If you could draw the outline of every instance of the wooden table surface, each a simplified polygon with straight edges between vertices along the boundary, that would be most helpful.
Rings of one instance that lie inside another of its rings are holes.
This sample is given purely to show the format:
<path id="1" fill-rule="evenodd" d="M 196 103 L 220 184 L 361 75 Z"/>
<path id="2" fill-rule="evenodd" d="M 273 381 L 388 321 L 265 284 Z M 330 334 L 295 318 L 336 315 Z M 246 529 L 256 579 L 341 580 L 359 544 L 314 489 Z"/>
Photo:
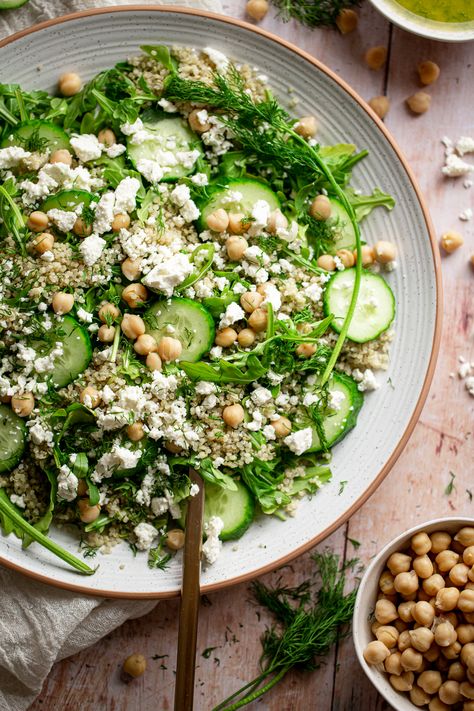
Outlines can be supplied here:
<path id="1" fill-rule="evenodd" d="M 467 261 L 474 250 L 474 221 L 461 223 L 457 215 L 467 207 L 474 208 L 474 188 L 464 189 L 461 181 L 442 178 L 443 147 L 439 140 L 444 136 L 474 135 L 474 43 L 457 45 L 431 42 L 394 28 L 365 2 L 357 32 L 345 37 L 334 31 L 311 31 L 293 23 L 283 24 L 271 11 L 260 26 L 283 36 L 321 60 L 353 86 L 366 99 L 386 92 L 392 102 L 386 123 L 405 152 L 427 198 L 437 233 L 453 227 L 464 234 L 465 246 L 442 260 L 445 301 L 443 337 L 437 369 L 427 402 L 410 441 L 396 465 L 370 500 L 320 547 L 328 545 L 345 557 L 355 555 L 349 538 L 362 542 L 357 554 L 366 562 L 390 539 L 412 525 L 434 517 L 453 514 L 474 515 L 474 504 L 468 491 L 474 488 L 473 452 L 474 402 L 459 379 L 448 376 L 457 369 L 459 355 L 474 361 L 474 271 Z M 173 708 L 174 666 L 176 646 L 178 604 L 175 600 L 159 604 L 148 616 L 127 623 L 89 649 L 54 666 L 37 701 L 29 711 L 53 710 L 162 711 Z M 265 619 L 251 602 L 247 584 L 208 597 L 203 602 L 199 629 L 196 692 L 196 711 L 209 711 L 214 705 L 256 675 L 260 650 L 259 636 L 265 627 Z M 307 709 L 319 711 L 379 711 L 390 708 L 368 683 L 357 662 L 351 640 L 347 638 L 332 654 L 323 668 L 311 674 L 292 674 L 254 707 L 271 711 Z M 432 59 L 441 66 L 441 78 L 429 90 L 433 97 L 430 112 L 416 118 L 408 114 L 403 100 L 417 89 L 416 65 L 422 59 Z M 121 661 L 135 650 L 148 657 L 148 670 L 144 677 L 127 686 L 118 679 Z M 363 52 L 372 45 L 386 45 L 390 51 L 386 69 L 373 73 L 362 62 Z M 280 573 L 289 584 L 304 581 L 312 567 L 309 553 Z M 243 0 L 225 0 L 225 14 L 244 18 Z M 455 475 L 455 488 L 449 496 L 444 493 L 452 471 Z M 215 648 L 208 656 L 201 653 L 209 647 Z M 275 574 L 264 577 L 267 581 L 275 578 Z"/>

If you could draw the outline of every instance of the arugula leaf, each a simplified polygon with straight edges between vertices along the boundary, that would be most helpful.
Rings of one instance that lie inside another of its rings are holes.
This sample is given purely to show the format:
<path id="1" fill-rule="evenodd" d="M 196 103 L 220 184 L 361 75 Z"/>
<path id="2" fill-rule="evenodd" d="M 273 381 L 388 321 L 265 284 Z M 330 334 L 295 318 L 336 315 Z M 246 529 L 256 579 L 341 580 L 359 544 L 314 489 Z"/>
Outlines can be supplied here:
<path id="1" fill-rule="evenodd" d="M 190 260 L 193 263 L 197 261 L 198 257 L 202 252 L 207 253 L 205 260 L 198 269 L 197 271 L 189 275 L 174 291 L 182 291 L 191 286 L 204 277 L 211 267 L 214 259 L 215 247 L 211 242 L 206 244 L 202 244 L 197 246 L 192 253 Z"/>
<path id="2" fill-rule="evenodd" d="M 48 532 L 53 519 L 53 515 L 57 497 L 57 479 L 55 473 L 47 467 L 44 471 L 49 481 L 50 487 L 50 497 L 48 507 L 40 519 L 34 524 L 34 528 L 39 531 L 46 534 Z M 34 539 L 26 532 L 23 535 L 23 548 L 28 547 Z"/>
<path id="3" fill-rule="evenodd" d="M 235 294 L 231 291 L 221 293 L 221 296 L 205 297 L 202 301 L 203 306 L 209 311 L 214 318 L 218 318 L 226 309 L 229 304 L 233 302 L 237 303 L 239 300 L 239 295 Z"/>
<path id="4" fill-rule="evenodd" d="M 352 188 L 346 188 L 345 192 L 349 201 L 354 209 L 357 221 L 360 222 L 371 213 L 374 208 L 378 206 L 382 206 L 391 211 L 395 205 L 395 201 L 393 197 L 377 188 L 374 189 L 371 195 L 364 195 L 356 194 Z"/>
<path id="5" fill-rule="evenodd" d="M 24 236 L 26 225 L 24 218 L 13 198 L 17 195 L 17 189 L 13 179 L 9 177 L 0 187 L 0 232 L 12 235 L 22 255 L 26 255 L 26 250 Z"/>
<path id="6" fill-rule="evenodd" d="M 215 467 L 211 459 L 210 458 L 206 458 L 201 461 L 199 466 L 195 465 L 200 474 L 204 480 L 211 484 L 214 484 L 231 491 L 236 491 L 237 487 L 231 476 L 225 474 Z"/>
<path id="7" fill-rule="evenodd" d="M 244 465 L 241 470 L 242 479 L 251 491 L 259 503 L 262 510 L 265 514 L 273 514 L 290 503 L 291 497 L 285 492 L 279 490 L 278 486 L 283 480 L 285 475 L 279 459 L 277 458 L 271 461 L 263 461 L 255 458 L 251 464 Z M 281 473 L 276 473 L 277 468 Z"/>
<path id="8" fill-rule="evenodd" d="M 175 58 L 171 56 L 170 52 L 168 47 L 163 45 L 143 45 L 139 48 L 144 52 L 160 63 L 172 73 L 176 73 L 178 69 L 178 63 Z"/>
<path id="9" fill-rule="evenodd" d="M 246 361 L 246 368 L 245 370 L 238 366 L 221 359 L 215 363 L 197 362 L 199 363 L 181 362 L 180 367 L 187 375 L 192 380 L 202 380 L 221 383 L 249 383 L 257 380 L 267 372 L 268 368 L 262 365 L 256 356 L 249 355 Z"/>

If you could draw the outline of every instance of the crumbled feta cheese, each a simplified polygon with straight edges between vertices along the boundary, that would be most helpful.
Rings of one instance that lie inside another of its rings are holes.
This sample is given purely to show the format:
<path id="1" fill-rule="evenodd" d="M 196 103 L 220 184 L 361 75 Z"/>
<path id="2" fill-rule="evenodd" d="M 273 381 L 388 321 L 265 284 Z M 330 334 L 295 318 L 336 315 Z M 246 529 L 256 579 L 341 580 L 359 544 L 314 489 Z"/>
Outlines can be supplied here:
<path id="1" fill-rule="evenodd" d="M 280 310 L 282 303 L 282 298 L 280 292 L 274 284 L 268 283 L 265 288 L 265 297 L 262 303 L 263 307 L 269 304 L 272 306 L 274 314 Z"/>
<path id="2" fill-rule="evenodd" d="M 473 212 L 471 208 L 466 208 L 466 209 L 462 211 L 459 215 L 459 219 L 463 221 L 468 221 L 472 220 Z"/>
<path id="3" fill-rule="evenodd" d="M 271 425 L 267 425 L 262 429 L 263 434 L 267 440 L 275 440 L 276 438 L 276 433 L 275 428 Z"/>
<path id="4" fill-rule="evenodd" d="M 115 158 L 123 154 L 126 150 L 126 146 L 122 144 L 118 143 L 114 143 L 114 144 L 110 146 L 105 148 L 105 152 L 108 157 L 111 158 Z"/>
<path id="5" fill-rule="evenodd" d="M 91 266 L 96 263 L 101 256 L 107 241 L 93 233 L 82 241 L 79 246 L 79 251 L 81 252 L 84 261 L 87 266 Z"/>
<path id="6" fill-rule="evenodd" d="M 101 398 L 104 404 L 108 404 L 113 401 L 116 397 L 116 395 L 114 391 L 107 385 L 103 388 L 101 395 Z"/>
<path id="7" fill-rule="evenodd" d="M 459 138 L 456 144 L 456 150 L 461 156 L 467 153 L 474 153 L 474 138 L 465 136 Z"/>
<path id="8" fill-rule="evenodd" d="M 203 173 L 197 173 L 191 177 L 191 182 L 199 186 L 204 186 L 208 184 L 208 178 L 207 174 Z"/>
<path id="9" fill-rule="evenodd" d="M 62 465 L 59 471 L 57 479 L 57 486 L 58 484 L 57 495 L 58 499 L 65 500 L 69 502 L 73 500 L 77 497 L 78 479 L 67 465 Z"/>
<path id="10" fill-rule="evenodd" d="M 223 529 L 224 524 L 221 518 L 213 516 L 208 521 L 204 523 L 204 532 L 207 537 L 202 546 L 202 552 L 206 560 L 209 564 L 213 564 L 217 559 L 220 553 L 222 547 L 222 543 L 219 536 Z"/>
<path id="11" fill-rule="evenodd" d="M 221 357 L 222 355 L 222 347 L 220 346 L 214 346 L 214 347 L 210 349 L 209 353 L 211 357 L 212 358 L 217 359 Z"/>
<path id="12" fill-rule="evenodd" d="M 131 136 L 139 131 L 142 131 L 144 127 L 141 119 L 137 118 L 135 122 L 133 123 L 126 122 L 126 123 L 120 126 L 120 129 L 123 134 L 127 136 Z"/>
<path id="13" fill-rule="evenodd" d="M 309 427 L 298 431 L 297 431 L 285 437 L 283 441 L 289 449 L 297 455 L 301 455 L 311 447 L 313 438 L 313 434 L 312 429 Z"/>
<path id="14" fill-rule="evenodd" d="M 176 105 L 164 98 L 163 98 L 158 101 L 158 105 L 167 113 L 174 113 L 178 111 Z"/>
<path id="15" fill-rule="evenodd" d="M 159 535 L 158 530 L 153 526 L 145 522 L 140 522 L 134 529 L 134 533 L 137 539 L 136 545 L 138 549 L 144 551 L 149 549 L 152 545 L 154 541 Z"/>
<path id="16" fill-rule="evenodd" d="M 221 329 L 225 328 L 242 319 L 245 317 L 245 313 L 243 309 L 235 302 L 231 302 L 227 307 L 225 311 L 220 320 L 219 327 Z"/>
<path id="17" fill-rule="evenodd" d="M 79 160 L 83 162 L 99 159 L 102 153 L 103 146 L 99 141 L 96 135 L 92 134 L 73 134 L 70 140 L 70 143 L 74 150 Z"/>
<path id="18" fill-rule="evenodd" d="M 333 390 L 329 392 L 328 405 L 330 409 L 337 412 L 341 409 L 341 406 L 345 399 L 345 396 L 343 392 L 337 390 Z"/>
<path id="19" fill-rule="evenodd" d="M 166 497 L 155 497 L 151 499 L 151 509 L 154 515 L 158 517 L 162 515 L 167 512 L 169 508 L 168 501 Z"/>
<path id="20" fill-rule="evenodd" d="M 175 205 L 182 207 L 190 198 L 190 190 L 188 186 L 183 184 L 179 184 L 171 191 L 170 198 Z"/>
<path id="21" fill-rule="evenodd" d="M 13 504 L 22 509 L 26 509 L 26 503 L 23 495 L 18 495 L 14 493 L 10 495 L 10 500 Z"/>
<path id="22" fill-rule="evenodd" d="M 69 211 L 58 209 L 52 209 L 47 212 L 48 219 L 62 232 L 67 232 L 71 231 L 76 221 L 78 214 L 75 210 Z"/>
<path id="23" fill-rule="evenodd" d="M 220 51 L 215 49 L 211 47 L 205 47 L 202 51 L 212 62 L 219 73 L 225 73 L 229 65 L 229 61 L 226 55 Z"/>
<path id="24" fill-rule="evenodd" d="M 126 410 L 139 414 L 141 413 L 146 405 L 147 401 L 145 394 L 142 388 L 138 386 L 125 386 L 120 392 L 118 402 L 118 406 Z"/>
<path id="25" fill-rule="evenodd" d="M 371 369 L 367 369 L 363 372 L 358 369 L 352 370 L 352 376 L 358 383 L 358 390 L 362 392 L 367 391 L 372 391 L 378 389 L 379 385 L 372 370 Z"/>
<path id="26" fill-rule="evenodd" d="M 447 156 L 444 167 L 442 168 L 442 172 L 445 176 L 450 177 L 457 177 L 465 175 L 473 171 L 474 169 L 474 165 L 463 161 L 460 157 L 455 154 L 451 154 Z"/>
<path id="27" fill-rule="evenodd" d="M 115 191 L 115 197 L 114 214 L 130 213 L 136 208 L 136 196 L 140 187 L 140 182 L 137 178 L 126 176 L 118 185 Z"/>
<path id="28" fill-rule="evenodd" d="M 93 227 L 93 232 L 99 235 L 110 231 L 112 227 L 112 223 L 114 218 L 114 212 L 115 196 L 113 192 L 106 192 L 101 197 L 96 206 Z"/>
<path id="29" fill-rule="evenodd" d="M 190 260 L 188 255 L 182 253 L 178 253 L 156 265 L 142 280 L 144 285 L 161 292 L 167 296 L 171 296 L 175 287 L 186 279 L 193 271 L 194 267 Z"/>
<path id="30" fill-rule="evenodd" d="M 272 400 L 272 393 L 267 388 L 261 387 L 257 387 L 251 394 L 251 399 L 257 407 L 262 406 L 268 403 Z"/>
<path id="31" fill-rule="evenodd" d="M 8 169 L 13 168 L 18 166 L 21 161 L 30 157 L 31 153 L 18 146 L 8 146 L 0 149 L 0 169 Z"/>
<path id="32" fill-rule="evenodd" d="M 206 381 L 200 381 L 196 383 L 195 390 L 197 394 L 202 395 L 207 395 L 214 394 L 217 390 L 215 383 Z"/>
<path id="33" fill-rule="evenodd" d="M 34 444 L 39 445 L 45 444 L 49 446 L 53 444 L 54 437 L 53 432 L 45 427 L 40 421 L 37 421 L 29 427 L 29 435 L 31 440 Z"/>
<path id="34" fill-rule="evenodd" d="M 194 201 L 190 199 L 180 208 L 180 213 L 183 218 L 185 222 L 190 223 L 198 219 L 201 213 Z"/>
<path id="35" fill-rule="evenodd" d="M 311 302 L 316 303 L 320 301 L 322 293 L 322 288 L 317 283 L 313 283 L 308 286 L 304 288 L 304 294 Z"/>
<path id="36" fill-rule="evenodd" d="M 469 394 L 474 397 L 474 376 L 470 376 L 466 378 L 465 382 L 465 386 Z"/>
<path id="37" fill-rule="evenodd" d="M 86 323 L 92 323 L 93 319 L 93 313 L 89 312 L 87 312 L 84 308 L 80 307 L 77 311 L 76 314 L 78 318 Z"/>

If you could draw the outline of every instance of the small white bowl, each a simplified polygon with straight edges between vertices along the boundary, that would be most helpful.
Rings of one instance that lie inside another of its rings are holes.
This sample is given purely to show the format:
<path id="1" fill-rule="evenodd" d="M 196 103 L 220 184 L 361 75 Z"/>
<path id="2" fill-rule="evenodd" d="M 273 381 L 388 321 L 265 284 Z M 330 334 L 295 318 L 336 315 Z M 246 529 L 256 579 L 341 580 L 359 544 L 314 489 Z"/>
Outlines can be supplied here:
<path id="1" fill-rule="evenodd" d="M 403 533 L 386 545 L 371 562 L 361 581 L 356 599 L 353 620 L 353 639 L 358 659 L 366 675 L 377 690 L 393 708 L 399 711 L 416 711 L 417 707 L 411 702 L 408 695 L 397 691 L 389 684 L 389 675 L 381 671 L 374 666 L 368 665 L 363 656 L 363 651 L 374 638 L 371 629 L 371 621 L 379 588 L 378 583 L 381 574 L 385 568 L 388 557 L 394 552 L 408 548 L 411 537 L 416 533 L 424 531 L 431 533 L 438 530 L 455 533 L 464 526 L 474 526 L 474 518 L 462 517 L 448 517 L 435 519 L 421 524 Z"/>
<path id="2" fill-rule="evenodd" d="M 370 0 L 373 6 L 381 12 L 388 20 L 409 32 L 435 40 L 449 42 L 461 42 L 474 40 L 474 21 L 460 23 L 454 22 L 444 22 L 436 21 L 420 16 L 401 6 L 394 0 Z"/>

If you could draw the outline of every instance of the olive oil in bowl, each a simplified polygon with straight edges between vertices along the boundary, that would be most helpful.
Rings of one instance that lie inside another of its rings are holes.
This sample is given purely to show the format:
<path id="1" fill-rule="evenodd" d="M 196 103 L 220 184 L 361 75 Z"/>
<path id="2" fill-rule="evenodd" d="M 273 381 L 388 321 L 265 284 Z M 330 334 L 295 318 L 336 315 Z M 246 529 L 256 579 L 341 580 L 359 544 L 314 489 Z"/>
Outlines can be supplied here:
<path id="1" fill-rule="evenodd" d="M 458 23 L 474 21 L 474 0 L 396 0 L 398 4 L 419 16 L 433 21 Z"/>

